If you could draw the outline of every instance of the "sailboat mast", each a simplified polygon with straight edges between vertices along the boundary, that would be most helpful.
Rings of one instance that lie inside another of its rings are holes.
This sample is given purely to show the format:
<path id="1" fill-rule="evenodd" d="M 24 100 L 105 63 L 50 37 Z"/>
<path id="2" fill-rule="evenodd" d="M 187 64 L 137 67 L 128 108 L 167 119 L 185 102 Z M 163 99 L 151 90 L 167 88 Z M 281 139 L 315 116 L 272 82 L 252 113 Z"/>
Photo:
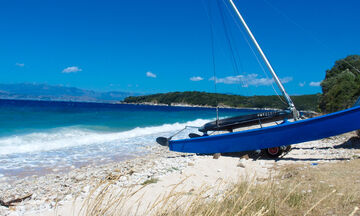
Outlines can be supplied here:
<path id="1" fill-rule="evenodd" d="M 294 118 L 297 118 L 298 115 L 294 104 L 290 97 L 285 90 L 285 89 L 280 80 L 276 74 L 274 70 L 269 61 L 264 53 L 258 43 L 247 24 L 239 11 L 233 1 L 234 0 L 229 0 L 231 4 L 242 23 L 246 30 L 256 47 L 262 58 L 266 64 L 272 75 L 277 85 L 281 91 L 287 102 L 291 111 L 293 112 Z"/>

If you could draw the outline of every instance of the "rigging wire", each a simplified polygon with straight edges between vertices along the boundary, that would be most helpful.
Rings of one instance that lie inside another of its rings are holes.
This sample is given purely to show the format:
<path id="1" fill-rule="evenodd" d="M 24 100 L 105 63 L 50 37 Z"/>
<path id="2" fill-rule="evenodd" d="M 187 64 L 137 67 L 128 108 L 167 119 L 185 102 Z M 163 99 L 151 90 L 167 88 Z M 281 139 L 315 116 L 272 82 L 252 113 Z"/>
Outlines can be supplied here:
<path id="1" fill-rule="evenodd" d="M 212 62 L 213 71 L 214 83 L 215 100 L 216 104 L 216 122 L 218 125 L 219 117 L 219 110 L 217 92 L 217 82 L 216 69 L 215 54 L 215 50 L 214 31 L 214 27 L 213 25 L 210 5 L 207 6 L 205 2 L 204 1 L 206 0 L 202 0 L 203 6 L 206 12 L 209 22 L 210 36 L 211 44 Z"/>
<path id="2" fill-rule="evenodd" d="M 223 0 L 223 1 L 232 17 L 236 25 L 240 31 L 247 44 L 252 52 L 252 53 L 255 57 L 262 71 L 266 77 L 268 79 L 269 79 L 268 74 L 267 74 L 265 69 L 262 63 L 259 58 L 257 53 L 253 48 L 253 47 L 249 41 L 247 37 L 247 34 L 245 34 L 242 28 L 237 21 L 238 21 L 233 14 L 231 9 L 228 6 L 225 1 L 226 0 Z M 276 94 L 279 96 L 279 95 L 274 86 L 272 82 L 271 85 Z M 287 103 L 283 101 L 286 105 Z M 282 100 L 281 97 L 280 100 Z"/>
<path id="3" fill-rule="evenodd" d="M 241 74 L 245 74 L 243 68 L 243 66 L 240 60 L 240 56 L 236 51 L 233 44 L 232 45 L 232 41 L 235 41 L 233 37 L 232 38 L 231 29 L 227 24 L 225 20 L 225 12 L 223 8 L 220 4 L 220 0 L 217 0 L 217 3 L 221 17 L 224 33 L 230 52 L 232 61 L 232 65 L 234 72 L 236 76 L 240 82 L 237 86 L 238 87 L 240 93 L 240 86 L 243 87 L 241 91 L 243 92 L 245 90 L 246 95 L 249 93 L 247 88 L 245 88 L 249 85 L 245 82 L 244 77 L 241 76 Z"/>
<path id="4" fill-rule="evenodd" d="M 235 57 L 234 50 L 234 49 L 231 42 L 228 29 L 226 24 L 224 15 L 220 5 L 219 0 L 216 0 L 217 4 L 220 14 L 223 27 L 224 31 L 225 38 L 229 48 L 231 55 L 232 64 L 235 74 L 238 75 L 240 74 L 239 71 L 237 62 Z M 242 78 L 241 80 L 240 78 L 241 82 L 243 82 Z M 243 84 L 244 86 L 244 83 Z"/>
<path id="5" fill-rule="evenodd" d="M 239 24 L 236 18 L 235 18 L 233 13 L 230 9 L 225 1 L 226 0 L 223 0 L 224 3 L 227 9 L 231 15 L 236 25 L 240 31 L 242 35 L 250 49 L 252 53 L 255 57 L 262 71 L 268 80 L 269 79 L 270 79 L 258 56 L 254 50 L 252 46 L 247 37 L 243 31 L 242 27 Z M 277 95 L 281 102 L 285 104 L 286 105 L 288 105 L 279 94 L 276 90 L 272 81 L 271 85 L 276 95 Z"/>
<path id="6" fill-rule="evenodd" d="M 293 19 L 290 17 L 283 11 L 269 2 L 268 0 L 262 0 L 267 4 L 275 11 L 279 14 L 286 18 L 288 20 L 300 29 L 305 33 L 307 34 L 309 38 L 313 39 L 322 46 L 326 49 L 334 54 L 336 53 L 331 49 L 321 40 L 313 33 L 308 30 L 299 24 Z M 360 73 L 360 71 L 357 67 L 353 65 L 349 62 L 344 59 L 342 59 L 342 60 L 356 71 L 356 72 Z"/>

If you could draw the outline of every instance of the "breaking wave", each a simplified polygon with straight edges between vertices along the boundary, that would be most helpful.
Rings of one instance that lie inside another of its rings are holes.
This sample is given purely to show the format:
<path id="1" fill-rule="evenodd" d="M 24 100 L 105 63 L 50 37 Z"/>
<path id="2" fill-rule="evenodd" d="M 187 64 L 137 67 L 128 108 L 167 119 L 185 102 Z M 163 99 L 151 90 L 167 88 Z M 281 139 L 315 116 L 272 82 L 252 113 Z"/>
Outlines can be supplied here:
<path id="1" fill-rule="evenodd" d="M 183 129 L 186 125 L 197 126 L 201 126 L 210 120 L 198 119 L 197 120 L 181 123 L 165 124 L 160 126 L 142 127 L 138 127 L 127 131 L 115 132 L 107 132 L 91 130 L 78 127 L 66 127 L 48 130 L 45 132 L 38 132 L 21 135 L 14 135 L 0 138 L 0 149 L 1 147 L 0 155 L 16 154 L 38 152 L 59 150 L 68 148 L 85 146 L 90 145 L 128 145 L 128 147 L 137 144 L 154 143 L 155 134 L 156 135 L 160 134 L 164 136 L 169 135 L 176 131 Z"/>

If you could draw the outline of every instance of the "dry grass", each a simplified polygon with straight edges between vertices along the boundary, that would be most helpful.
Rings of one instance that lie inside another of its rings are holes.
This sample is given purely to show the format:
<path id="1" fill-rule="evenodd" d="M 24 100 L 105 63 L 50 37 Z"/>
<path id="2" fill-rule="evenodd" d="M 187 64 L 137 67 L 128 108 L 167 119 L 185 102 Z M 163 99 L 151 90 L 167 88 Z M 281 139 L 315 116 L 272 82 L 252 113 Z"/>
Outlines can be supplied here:
<path id="1" fill-rule="evenodd" d="M 229 187 L 226 191 L 222 192 L 216 188 L 203 188 L 197 191 L 181 192 L 177 189 L 182 183 L 175 185 L 173 189 L 167 194 L 157 198 L 154 202 L 146 206 L 144 215 L 180 216 L 189 215 L 270 215 L 360 215 L 359 206 L 360 208 L 360 159 L 335 163 L 322 163 L 316 166 L 306 165 L 293 165 L 280 168 L 277 176 L 261 183 L 254 181 L 243 181 Z M 130 189 L 120 192 L 115 192 L 113 186 L 114 180 L 102 182 L 93 192 L 86 201 L 84 210 L 86 215 L 121 215 L 138 214 L 141 203 L 141 196 L 134 197 L 135 194 L 142 190 L 146 185 L 137 190 Z M 129 205 L 129 199 L 132 210 L 125 211 Z M 207 193 L 210 191 L 215 191 L 215 193 Z"/>

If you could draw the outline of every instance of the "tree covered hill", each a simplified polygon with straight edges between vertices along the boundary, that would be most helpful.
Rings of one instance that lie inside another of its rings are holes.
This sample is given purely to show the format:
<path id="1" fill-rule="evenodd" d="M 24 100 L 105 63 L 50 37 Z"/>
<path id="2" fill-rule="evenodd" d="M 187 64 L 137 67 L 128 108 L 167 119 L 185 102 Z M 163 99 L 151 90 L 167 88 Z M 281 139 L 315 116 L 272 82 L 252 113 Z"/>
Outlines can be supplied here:
<path id="1" fill-rule="evenodd" d="M 282 109 L 287 108 L 286 104 L 280 100 L 278 96 L 246 96 L 223 94 L 208 93 L 204 92 L 192 91 L 185 92 L 173 92 L 160 94 L 156 94 L 143 96 L 131 96 L 124 99 L 124 102 L 129 103 L 143 103 L 166 104 L 170 105 L 173 104 L 186 104 L 193 105 L 210 106 L 215 107 L 217 104 L 221 106 L 226 106 L 244 108 L 277 108 Z M 317 111 L 318 103 L 320 96 L 319 94 L 310 95 L 292 96 L 294 102 L 298 109 L 303 110 L 310 110 Z M 284 102 L 285 100 L 282 98 Z"/>
<path id="2" fill-rule="evenodd" d="M 321 83 L 323 94 L 291 96 L 296 106 L 300 110 L 307 110 L 320 111 L 326 113 L 338 111 L 351 107 L 360 96 L 360 55 L 351 55 L 343 59 L 336 61 L 334 66 L 329 70 L 327 70 L 325 78 Z M 180 104 L 211 106 L 221 105 L 233 107 L 242 107 L 247 108 L 251 107 L 262 108 L 278 108 L 282 109 L 288 106 L 280 100 L 278 96 L 251 96 L 249 97 L 236 95 L 220 94 L 192 91 L 194 92 L 174 92 L 162 94 L 157 94 L 144 96 L 130 97 L 125 98 L 124 102 L 131 103 L 142 103 L 146 102 L 150 103 L 171 104 L 175 103 Z"/>

